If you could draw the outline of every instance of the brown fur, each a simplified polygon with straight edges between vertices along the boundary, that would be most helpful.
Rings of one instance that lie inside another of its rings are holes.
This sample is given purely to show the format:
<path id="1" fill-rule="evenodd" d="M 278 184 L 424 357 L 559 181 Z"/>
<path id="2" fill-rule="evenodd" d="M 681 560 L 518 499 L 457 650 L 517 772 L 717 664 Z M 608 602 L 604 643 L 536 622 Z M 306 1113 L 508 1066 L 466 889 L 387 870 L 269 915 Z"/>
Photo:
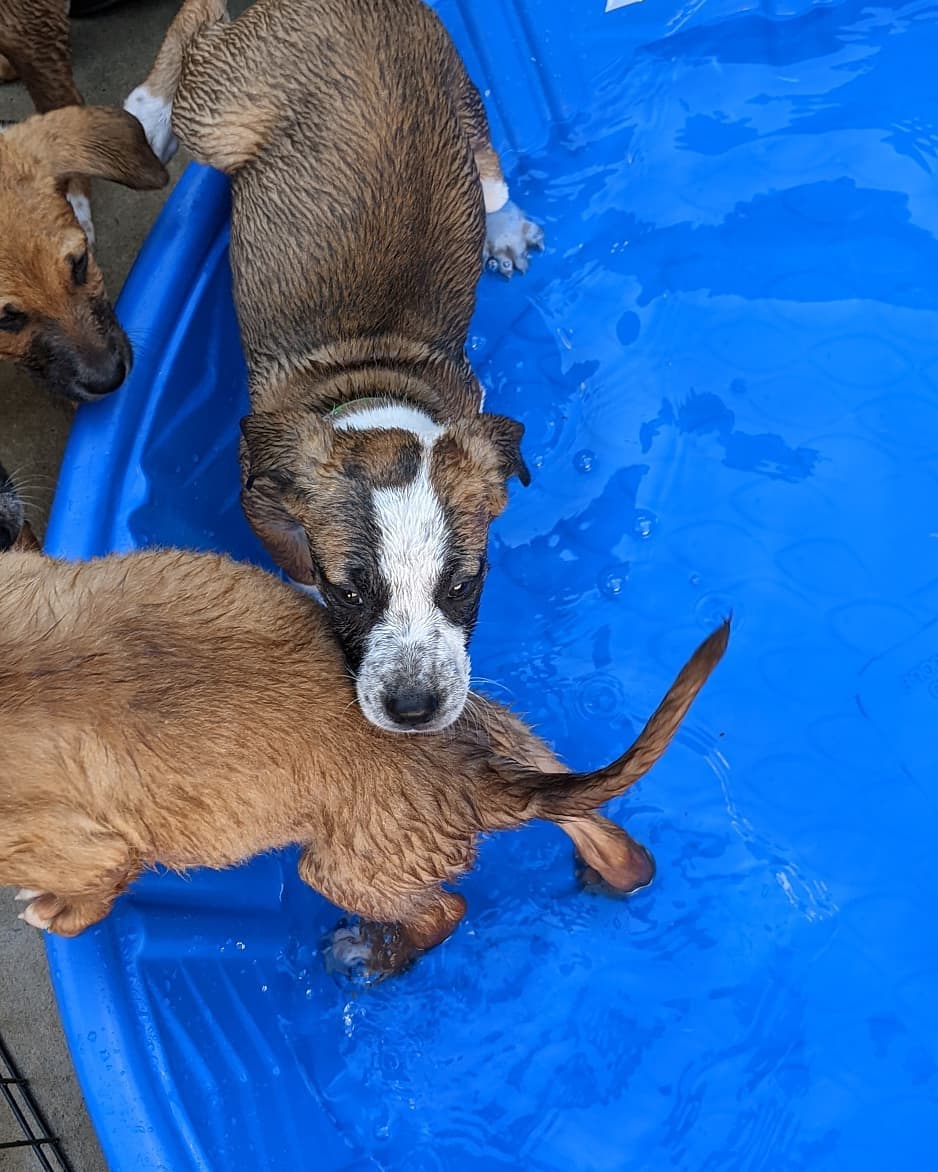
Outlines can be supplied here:
<path id="1" fill-rule="evenodd" d="M 168 175 L 149 148 L 136 120 L 119 109 L 71 106 L 34 116 L 0 134 L 0 357 L 12 361 L 48 389 L 76 402 L 94 398 L 118 385 L 131 363 L 130 346 L 113 313 L 101 274 L 63 189 L 67 181 L 75 175 L 106 178 L 130 187 L 145 189 L 163 186 Z M 87 266 L 82 279 L 76 265 Z"/>
<path id="2" fill-rule="evenodd" d="M 60 107 L 83 104 L 83 99 L 75 84 L 72 68 L 69 21 L 66 4 L 60 0 L 0 0 L 0 82 L 22 80 L 38 113 L 43 113 Z M 73 196 L 87 200 L 90 208 L 91 186 L 87 177 L 76 175 L 68 180 L 68 191 Z"/>
<path id="3" fill-rule="evenodd" d="M 197 159 L 231 174 L 233 193 L 231 252 L 235 296 L 249 373 L 252 414 L 245 422 L 242 455 L 245 515 L 272 555 L 294 580 L 318 585 L 326 566 L 316 565 L 310 550 L 338 570 L 358 551 L 362 528 L 348 523 L 361 493 L 360 462 L 343 464 L 341 451 L 329 456 L 331 408 L 368 396 L 413 404 L 451 432 L 454 441 L 439 458 L 443 509 L 472 546 L 459 551 L 468 561 L 483 562 L 488 524 L 505 507 L 507 478 L 529 478 L 520 453 L 521 424 L 479 413 L 482 394 L 464 351 L 487 234 L 480 177 L 502 180 L 482 103 L 440 21 L 420 0 L 259 0 L 231 24 L 223 0 L 186 0 L 172 25 L 143 88 L 173 105 L 172 128 Z"/>
<path id="4" fill-rule="evenodd" d="M 727 626 L 708 638 L 687 665 L 631 750 L 606 770 L 568 775 L 544 743 L 504 708 L 476 696 L 470 712 L 444 735 L 410 738 L 381 734 L 358 711 L 337 650 L 315 605 L 256 569 L 216 556 L 153 551 L 74 565 L 12 550 L 0 558 L 0 882 L 34 891 L 25 919 L 69 936 L 101 918 L 132 878 L 148 865 L 228 867 L 271 847 L 301 844 L 300 876 L 337 905 L 368 920 L 354 942 L 375 971 L 393 971 L 452 932 L 464 909 L 462 898 L 441 891 L 472 865 L 476 835 L 542 817 L 555 820 L 609 885 L 629 891 L 651 879 L 651 859 L 624 831 L 594 813 L 595 807 L 630 786 L 660 757 L 727 643 Z"/>
<path id="5" fill-rule="evenodd" d="M 3 57 L 2 81 L 22 80 L 37 111 L 41 113 L 64 106 L 83 104 L 83 99 L 75 84 L 72 71 L 69 21 L 66 4 L 61 0 L 0 0 L 0 53 Z"/>

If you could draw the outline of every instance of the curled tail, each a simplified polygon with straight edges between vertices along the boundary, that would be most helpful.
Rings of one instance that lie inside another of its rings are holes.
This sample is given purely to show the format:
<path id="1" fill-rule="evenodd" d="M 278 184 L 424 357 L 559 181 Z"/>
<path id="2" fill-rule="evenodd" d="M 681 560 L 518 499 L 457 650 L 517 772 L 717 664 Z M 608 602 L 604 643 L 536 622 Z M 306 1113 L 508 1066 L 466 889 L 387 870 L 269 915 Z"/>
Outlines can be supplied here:
<path id="1" fill-rule="evenodd" d="M 729 640 L 730 620 L 726 620 L 695 651 L 631 747 L 615 761 L 603 768 L 585 773 L 547 773 L 529 769 L 503 757 L 491 759 L 490 765 L 499 780 L 490 787 L 486 804 L 501 826 L 515 825 L 536 818 L 558 821 L 585 816 L 610 799 L 621 794 L 650 770 L 666 750 L 692 703 L 723 655 Z"/>

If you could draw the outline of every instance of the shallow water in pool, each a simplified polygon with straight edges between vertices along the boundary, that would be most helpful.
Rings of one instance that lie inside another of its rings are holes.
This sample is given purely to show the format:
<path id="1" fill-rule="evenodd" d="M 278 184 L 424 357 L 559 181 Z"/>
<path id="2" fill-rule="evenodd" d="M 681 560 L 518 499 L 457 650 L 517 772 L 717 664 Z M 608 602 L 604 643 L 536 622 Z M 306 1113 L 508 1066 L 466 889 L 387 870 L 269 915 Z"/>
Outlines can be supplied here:
<path id="1" fill-rule="evenodd" d="M 566 838 L 546 825 L 490 839 L 463 889 L 470 911 L 454 938 L 400 979 L 362 991 L 327 976 L 315 946 L 337 914 L 295 880 L 290 857 L 262 860 L 232 876 L 145 880 L 102 930 L 120 959 L 157 1073 L 195 1167 L 286 1168 L 685 1170 L 926 1168 L 938 1091 L 938 947 L 930 927 L 937 888 L 933 863 L 938 577 L 938 237 L 938 9 L 932 4 L 610 4 L 506 3 L 497 11 L 453 0 L 439 6 L 484 90 L 517 201 L 545 227 L 548 248 L 523 279 L 483 278 L 469 350 L 494 409 L 523 419 L 533 486 L 518 488 L 492 536 L 492 570 L 473 652 L 480 688 L 522 710 L 575 767 L 592 767 L 621 752 L 695 644 L 730 609 L 737 620 L 730 651 L 662 764 L 611 812 L 656 854 L 656 884 L 626 902 L 578 892 Z M 222 250 L 217 251 L 177 371 L 163 372 L 140 449 L 145 488 L 121 496 L 129 544 L 171 541 L 257 553 L 237 510 L 234 443 L 243 394 Z"/>

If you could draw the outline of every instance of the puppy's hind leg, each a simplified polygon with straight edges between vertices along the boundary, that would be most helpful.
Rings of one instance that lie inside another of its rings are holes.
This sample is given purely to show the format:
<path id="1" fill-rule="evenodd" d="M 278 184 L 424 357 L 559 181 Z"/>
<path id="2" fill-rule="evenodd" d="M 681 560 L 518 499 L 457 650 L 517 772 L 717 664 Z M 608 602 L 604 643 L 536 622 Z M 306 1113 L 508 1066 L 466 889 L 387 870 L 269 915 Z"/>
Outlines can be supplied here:
<path id="1" fill-rule="evenodd" d="M 586 817 L 559 822 L 560 828 L 575 842 L 577 877 L 581 886 L 587 891 L 621 897 L 635 892 L 649 885 L 654 878 L 655 866 L 653 858 L 649 851 L 615 823 L 597 814 Z"/>
<path id="2" fill-rule="evenodd" d="M 175 154 L 179 146 L 172 125 L 174 104 L 188 54 L 195 42 L 214 29 L 220 29 L 228 20 L 226 0 L 185 0 L 168 29 L 150 72 L 144 82 L 129 93 L 123 107 L 141 122 L 152 150 L 165 165 Z"/>
<path id="3" fill-rule="evenodd" d="M 488 270 L 509 278 L 517 271 L 523 273 L 529 268 L 529 251 L 543 249 L 544 238 L 542 229 L 527 218 L 519 207 L 511 201 L 498 154 L 492 147 L 488 122 L 480 95 L 468 77 L 464 75 L 459 104 L 460 117 L 469 139 L 482 185 L 486 216 L 486 236 L 483 258 Z"/>

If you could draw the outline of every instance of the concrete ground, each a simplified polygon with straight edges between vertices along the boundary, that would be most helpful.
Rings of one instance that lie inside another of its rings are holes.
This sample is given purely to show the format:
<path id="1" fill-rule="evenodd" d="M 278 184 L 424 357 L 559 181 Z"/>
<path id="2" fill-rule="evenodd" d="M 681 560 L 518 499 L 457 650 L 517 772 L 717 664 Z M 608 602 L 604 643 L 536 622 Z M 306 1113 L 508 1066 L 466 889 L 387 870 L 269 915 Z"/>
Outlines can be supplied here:
<path id="1" fill-rule="evenodd" d="M 106 1167 L 83 1104 L 61 1030 L 49 980 L 44 948 L 39 934 L 15 918 L 11 892 L 0 888 L 0 1030 L 53 1129 L 62 1140 L 76 1172 L 98 1172 Z M 71 22 L 76 79 L 87 103 L 116 104 L 146 75 L 165 29 L 178 7 L 178 0 L 125 0 L 115 8 L 90 19 Z M 0 460 L 15 475 L 28 503 L 27 513 L 38 533 L 43 533 L 71 420 L 71 410 L 49 398 L 11 368 L 0 365 Z M 100 182 L 94 192 L 93 216 L 98 238 L 96 253 L 113 296 L 117 295 L 140 245 L 168 192 L 138 193 Z M 19 84 L 0 87 L 0 119 L 18 119 L 32 112 L 27 97 Z M 32 1154 L 0 1151 L 2 1172 L 29 1172 L 39 1166 Z M 0 1143 L 21 1137 L 5 1105 L 0 1101 Z M 175 180 L 185 160 L 176 159 L 170 169 Z"/>

